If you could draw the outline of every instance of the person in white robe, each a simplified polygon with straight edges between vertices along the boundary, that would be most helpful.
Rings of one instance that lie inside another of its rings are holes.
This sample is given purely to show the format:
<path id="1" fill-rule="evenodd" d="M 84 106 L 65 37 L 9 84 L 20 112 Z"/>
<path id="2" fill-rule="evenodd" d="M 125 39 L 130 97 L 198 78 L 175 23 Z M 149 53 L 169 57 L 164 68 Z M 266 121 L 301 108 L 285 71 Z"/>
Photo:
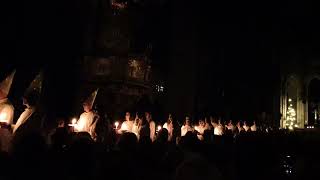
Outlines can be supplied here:
<path id="1" fill-rule="evenodd" d="M 24 111 L 20 116 L 17 121 L 13 129 L 13 133 L 15 133 L 18 128 L 22 125 L 27 122 L 27 121 L 32 115 L 35 111 L 36 107 L 34 105 L 30 105 L 30 103 L 28 103 L 27 99 L 23 98 L 23 105 L 27 106 L 26 107 Z"/>
<path id="2" fill-rule="evenodd" d="M 240 120 L 237 124 L 237 128 L 239 133 L 245 130 L 243 128 L 241 125 L 241 122 Z"/>
<path id="3" fill-rule="evenodd" d="M 214 135 L 218 135 L 219 136 L 223 135 L 223 127 L 220 126 L 222 126 L 221 123 L 218 122 L 218 124 L 216 120 L 211 117 L 211 119 L 210 117 L 212 128 L 213 126 Z"/>
<path id="4" fill-rule="evenodd" d="M 3 124 L 9 125 L 13 124 L 14 108 L 10 101 L 9 102 L 8 98 L 4 98 L 0 99 L 0 123 Z M 0 91 L 0 97 L 1 95 L 1 89 Z"/>
<path id="5" fill-rule="evenodd" d="M 14 108 L 10 101 L 9 102 L 8 95 L 11 88 L 12 82 L 16 71 L 15 70 L 1 82 L 0 87 L 0 123 L 4 125 L 9 125 L 9 126 L 13 124 Z"/>
<path id="6" fill-rule="evenodd" d="M 118 134 L 122 134 L 124 132 L 132 132 L 133 124 L 135 122 L 131 121 L 131 117 L 130 112 L 126 112 L 125 119 L 125 120 L 121 125 L 120 129 L 118 130 Z"/>
<path id="7" fill-rule="evenodd" d="M 250 130 L 250 126 L 248 126 L 246 121 L 244 121 L 243 129 L 247 132 Z"/>
<path id="8" fill-rule="evenodd" d="M 162 128 L 167 129 L 168 131 L 168 141 L 172 141 L 173 138 L 174 128 L 172 116 L 170 113 L 167 121 L 168 122 L 165 122 Z"/>
<path id="9" fill-rule="evenodd" d="M 193 128 L 191 125 L 190 118 L 187 116 L 185 119 L 185 123 L 184 124 L 181 128 L 181 137 L 185 136 L 187 132 L 191 131 L 192 133 L 194 129 Z"/>
<path id="10" fill-rule="evenodd" d="M 211 124 L 207 118 L 205 118 L 205 129 L 207 130 L 211 130 L 212 129 Z"/>
<path id="11" fill-rule="evenodd" d="M 11 126 L 13 124 L 14 108 L 13 106 L 7 97 L 11 88 L 12 83 L 15 73 L 15 69 L 11 74 L 4 79 L 0 84 L 0 151 L 7 152 L 9 151 L 10 144 L 12 139 Z"/>
<path id="12" fill-rule="evenodd" d="M 250 128 L 252 132 L 256 132 L 257 131 L 257 127 L 255 121 L 253 121 L 253 124 Z"/>
<path id="13" fill-rule="evenodd" d="M 221 119 L 220 121 L 219 119 L 218 124 L 215 125 L 214 131 L 214 135 L 222 136 L 224 133 L 224 127 L 221 122 Z"/>
<path id="14" fill-rule="evenodd" d="M 197 136 L 199 140 L 203 140 L 203 136 L 205 129 L 206 131 L 205 122 L 201 119 L 200 119 L 197 126 L 194 127 L 195 131 L 197 131 Z"/>
<path id="15" fill-rule="evenodd" d="M 231 119 L 228 124 L 226 126 L 227 129 L 233 132 L 236 128 L 236 127 L 233 123 Z"/>
<path id="16" fill-rule="evenodd" d="M 150 138 L 152 142 L 154 142 L 156 138 L 156 133 L 155 135 L 156 131 L 156 127 L 155 123 L 152 119 L 152 116 L 150 112 L 145 112 L 145 117 L 149 125 L 150 131 Z"/>
<path id="17" fill-rule="evenodd" d="M 141 124 L 140 120 L 137 113 L 136 112 L 136 116 L 132 126 L 132 133 L 134 133 L 137 137 L 139 140 L 140 125 L 138 124 Z"/>
<path id="18" fill-rule="evenodd" d="M 74 130 L 75 128 L 75 132 L 85 132 L 89 133 L 93 140 L 97 139 L 96 138 L 96 133 L 95 133 L 98 115 L 93 110 L 93 105 L 98 92 L 98 88 L 97 90 L 95 90 L 83 104 L 83 106 L 84 112 L 81 114 L 79 119 L 75 125 Z"/>
<path id="19" fill-rule="evenodd" d="M 26 106 L 25 110 L 21 114 L 18 119 L 16 123 L 13 127 L 13 134 L 15 134 L 17 130 L 25 124 L 27 123 L 27 122 L 30 118 L 35 112 L 37 108 L 38 107 L 36 107 L 39 101 L 40 96 L 42 88 L 43 75 L 42 72 L 40 72 L 31 83 L 24 94 L 24 95 L 22 99 L 23 101 L 23 105 Z"/>

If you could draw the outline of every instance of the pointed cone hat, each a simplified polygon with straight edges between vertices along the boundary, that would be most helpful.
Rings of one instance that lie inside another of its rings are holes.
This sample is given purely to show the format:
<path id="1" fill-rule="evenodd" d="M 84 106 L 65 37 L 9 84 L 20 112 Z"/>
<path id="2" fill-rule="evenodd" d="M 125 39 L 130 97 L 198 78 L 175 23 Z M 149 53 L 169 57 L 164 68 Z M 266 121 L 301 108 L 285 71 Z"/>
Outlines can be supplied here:
<path id="1" fill-rule="evenodd" d="M 35 95 L 39 97 L 41 93 L 42 89 L 43 76 L 43 72 L 41 71 L 30 84 L 29 86 L 26 90 L 24 94 L 24 96 L 26 96 Z"/>
<path id="2" fill-rule="evenodd" d="M 93 108 L 93 105 L 94 103 L 99 89 L 96 89 L 95 91 L 91 93 L 91 94 L 83 103 L 83 104 L 87 104 L 88 105 L 92 108 Z"/>
<path id="3" fill-rule="evenodd" d="M 13 80 L 14 76 L 16 72 L 16 70 L 14 70 L 11 74 L 4 79 L 0 84 L 0 91 L 2 91 L 2 93 L 6 96 L 8 96 Z"/>

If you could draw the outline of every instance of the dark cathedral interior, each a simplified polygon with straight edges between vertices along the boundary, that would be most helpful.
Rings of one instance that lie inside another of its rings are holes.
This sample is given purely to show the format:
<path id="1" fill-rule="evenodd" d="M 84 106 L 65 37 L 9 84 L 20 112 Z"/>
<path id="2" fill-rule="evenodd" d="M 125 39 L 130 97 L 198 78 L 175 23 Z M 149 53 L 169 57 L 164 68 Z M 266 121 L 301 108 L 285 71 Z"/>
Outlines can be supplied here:
<path id="1" fill-rule="evenodd" d="M 25 110 L 26 91 L 40 71 L 44 74 L 38 104 L 43 114 L 41 131 L 48 140 L 48 147 L 54 143 L 50 133 L 60 132 L 60 122 L 66 123 L 66 130 L 72 118 L 81 119 L 85 104 L 96 90 L 91 107 L 108 126 L 100 127 L 105 134 L 92 136 L 92 132 L 87 131 L 93 140 L 90 145 L 62 143 L 53 157 L 68 156 L 71 151 L 80 154 L 91 150 L 92 143 L 101 147 L 94 156 L 103 155 L 102 166 L 96 169 L 90 167 L 85 177 L 92 179 L 107 178 L 98 169 L 106 166 L 108 171 L 118 173 L 118 177 L 128 177 L 121 173 L 117 166 L 130 169 L 138 155 L 142 156 L 145 151 L 152 150 L 160 156 L 166 159 L 152 169 L 143 163 L 153 163 L 158 159 L 148 158 L 152 153 L 146 153 L 138 163 L 140 168 L 149 172 L 128 178 L 136 179 L 215 179 L 300 179 L 320 177 L 318 173 L 320 130 L 320 27 L 318 23 L 319 16 L 315 2 L 310 0 L 278 1 L 218 1 L 162 0 L 77 0 L 33 1 L 20 0 L 1 2 L 0 55 L 0 81 L 5 82 L 7 76 L 15 70 L 10 91 L 5 96 L 12 104 L 14 108 L 13 122 L 3 124 L 0 105 L 0 130 L 8 127 L 14 141 L 16 128 L 18 137 L 22 139 L 22 131 L 13 126 L 18 123 Z M 139 128 L 143 127 L 143 119 L 149 119 L 147 114 L 151 114 L 156 138 L 150 136 L 152 147 L 142 136 L 142 129 L 137 136 L 137 147 L 144 147 L 139 150 L 131 150 L 129 133 L 134 134 L 134 130 L 122 130 L 125 119 L 126 112 L 131 114 L 131 122 L 142 118 Z M 172 135 L 175 139 L 165 143 L 167 149 L 162 148 L 162 130 L 167 129 L 170 137 L 170 129 L 162 124 L 169 123 L 170 118 L 176 122 Z M 192 164 L 178 164 L 188 158 L 180 154 L 186 150 L 202 155 L 199 162 L 186 162 Z M 193 134 L 199 142 L 183 134 L 182 128 L 186 126 L 187 116 L 191 121 Z M 65 167 L 71 171 L 85 171 L 87 166 L 75 167 L 72 162 L 66 161 Z M 212 149 L 212 153 L 219 153 L 230 157 L 225 162 L 208 151 Z M 2 163 L 1 158 L 11 159 L 9 150 L 8 157 L 0 154 L 0 170 L 8 168 Z M 61 178 L 76 179 L 81 177 L 63 172 Z M 239 132 L 228 135 L 229 125 L 239 128 Z M 81 136 L 82 131 L 77 131 L 72 125 L 71 136 Z M 181 172 L 187 170 L 182 168 L 190 168 L 195 174 L 189 176 Z M 196 130 L 203 120 L 209 128 Z M 18 158 L 8 163 L 19 163 L 30 159 Z M 12 151 L 18 155 L 29 152 L 28 146 L 26 152 L 22 150 Z M 99 157 L 91 157 L 83 161 L 91 163 Z M 13 179 L 19 176 L 10 177 L 0 175 L 0 179 Z M 205 167 L 213 167 L 218 175 L 212 175 L 212 169 Z M 205 137 L 205 131 L 210 129 L 211 135 Z M 39 168 L 46 173 L 51 173 L 49 169 Z M 0 103 L 2 98 L 1 89 L 4 85 L 0 84 Z M 84 152 L 76 150 L 76 145 L 80 148 L 84 148 Z M 248 125 L 250 132 L 240 126 Z M 206 137 L 211 137 L 211 143 L 206 142 Z M 38 139 L 28 143 L 40 143 Z M 123 157 L 116 159 L 120 155 L 127 156 L 128 160 Z M 34 127 L 25 125 L 21 129 Z M 106 164 L 109 159 L 114 165 Z M 220 133 L 219 126 L 225 127 Z M 165 153 L 174 157 L 164 157 Z M 4 143 L 0 141 L 0 150 Z M 202 148 L 193 148 L 197 144 Z M 0 131 L 0 138 L 5 136 Z M 161 173 L 158 178 L 153 175 Z M 58 174 L 51 178 L 59 178 Z M 246 132 L 241 135 L 241 129 Z M 107 155 L 102 153 L 107 149 Z"/>

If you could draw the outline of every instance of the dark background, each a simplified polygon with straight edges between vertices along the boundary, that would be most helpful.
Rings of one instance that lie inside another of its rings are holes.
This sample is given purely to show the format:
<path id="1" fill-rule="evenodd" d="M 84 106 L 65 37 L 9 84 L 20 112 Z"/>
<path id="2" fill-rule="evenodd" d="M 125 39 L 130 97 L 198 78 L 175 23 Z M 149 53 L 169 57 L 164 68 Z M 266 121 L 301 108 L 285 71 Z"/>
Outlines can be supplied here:
<path id="1" fill-rule="evenodd" d="M 318 15 L 314 2 L 298 0 L 294 1 L 223 1 L 215 2 L 180 0 L 155 0 L 151 1 L 144 0 L 138 6 L 143 19 L 139 21 L 140 25 L 133 31 L 136 39 L 143 41 L 150 41 L 153 45 L 152 59 L 153 66 L 161 75 L 165 83 L 166 95 L 163 103 L 167 112 L 173 111 L 180 115 L 188 113 L 199 114 L 204 113 L 236 119 L 248 118 L 255 119 L 260 112 L 274 112 L 281 71 L 293 62 L 302 62 L 319 57 L 319 34 Z M 0 75 L 1 79 L 15 67 L 17 72 L 10 96 L 14 104 L 19 104 L 23 92 L 33 78 L 41 69 L 45 69 L 44 101 L 52 116 L 69 116 L 77 105 L 73 104 L 76 92 L 81 86 L 81 76 L 78 64 L 80 58 L 88 52 L 86 48 L 86 38 L 95 36 L 95 31 L 88 35 L 87 26 L 100 27 L 95 23 L 99 13 L 90 0 L 52 1 L 19 1 L 2 1 L 0 6 L 1 18 L 0 42 L 1 46 L 0 61 Z M 17 105 L 18 110 L 24 109 Z"/>

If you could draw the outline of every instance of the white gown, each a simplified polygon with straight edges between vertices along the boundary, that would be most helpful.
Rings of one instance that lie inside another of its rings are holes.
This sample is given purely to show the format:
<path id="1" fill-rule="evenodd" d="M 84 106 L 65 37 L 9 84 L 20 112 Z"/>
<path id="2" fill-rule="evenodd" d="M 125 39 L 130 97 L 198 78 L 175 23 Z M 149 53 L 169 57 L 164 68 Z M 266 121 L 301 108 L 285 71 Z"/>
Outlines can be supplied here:
<path id="1" fill-rule="evenodd" d="M 75 126 L 75 131 L 78 132 L 88 132 L 94 139 L 94 132 L 96 124 L 95 120 L 96 114 L 94 112 L 90 111 L 91 112 L 85 112 L 81 114 L 79 119 Z"/>
<path id="2" fill-rule="evenodd" d="M 123 122 L 120 128 L 120 132 L 132 132 L 133 125 L 133 121 L 127 121 L 127 120 Z"/>
<path id="3" fill-rule="evenodd" d="M 214 129 L 214 135 L 221 136 L 223 135 L 223 126 L 221 125 L 217 125 Z"/>
<path id="4" fill-rule="evenodd" d="M 12 105 L 8 100 L 7 98 L 5 99 L 0 100 L 0 122 L 4 122 L 10 125 L 13 123 L 14 108 Z M 11 142 L 12 138 L 12 134 L 9 129 L 4 128 L 0 128 L 0 145 L 1 149 L 0 150 L 4 152 L 8 152 Z"/>
<path id="5" fill-rule="evenodd" d="M 13 124 L 14 109 L 13 105 L 9 102 L 7 98 L 0 100 L 0 122 L 6 122 L 8 124 Z"/>
<path id="6" fill-rule="evenodd" d="M 28 107 L 30 108 L 26 108 L 24 112 L 22 113 L 14 126 L 13 131 L 14 134 L 18 128 L 23 124 L 27 122 L 27 121 L 35 111 L 35 108 L 33 107 Z"/>
<path id="7" fill-rule="evenodd" d="M 193 129 L 193 128 L 188 125 L 183 125 L 181 128 L 181 136 L 185 136 L 187 132 L 191 131 L 192 133 Z"/>
<path id="8" fill-rule="evenodd" d="M 252 125 L 251 128 L 252 133 L 253 132 L 257 131 L 257 129 L 256 125 Z"/>
<path id="9" fill-rule="evenodd" d="M 151 142 L 155 141 L 156 137 L 155 134 L 155 130 L 156 126 L 155 128 L 155 122 L 151 120 L 149 123 L 150 133 L 150 139 L 153 141 Z"/>
<path id="10" fill-rule="evenodd" d="M 140 128 L 138 124 L 134 123 L 133 124 L 132 129 L 132 133 L 134 133 L 137 137 L 139 140 L 139 134 Z"/>
<path id="11" fill-rule="evenodd" d="M 168 140 L 171 141 L 173 137 L 173 128 L 174 130 L 172 123 L 168 124 L 167 122 L 163 125 L 163 129 L 167 129 L 168 131 Z"/>
<path id="12" fill-rule="evenodd" d="M 206 129 L 206 127 L 200 126 L 201 125 L 197 126 L 196 125 L 195 129 L 199 134 L 197 136 L 199 140 L 203 140 L 203 136 L 204 132 Z"/>
<path id="13" fill-rule="evenodd" d="M 250 129 L 250 126 L 244 125 L 243 128 L 246 132 Z"/>

